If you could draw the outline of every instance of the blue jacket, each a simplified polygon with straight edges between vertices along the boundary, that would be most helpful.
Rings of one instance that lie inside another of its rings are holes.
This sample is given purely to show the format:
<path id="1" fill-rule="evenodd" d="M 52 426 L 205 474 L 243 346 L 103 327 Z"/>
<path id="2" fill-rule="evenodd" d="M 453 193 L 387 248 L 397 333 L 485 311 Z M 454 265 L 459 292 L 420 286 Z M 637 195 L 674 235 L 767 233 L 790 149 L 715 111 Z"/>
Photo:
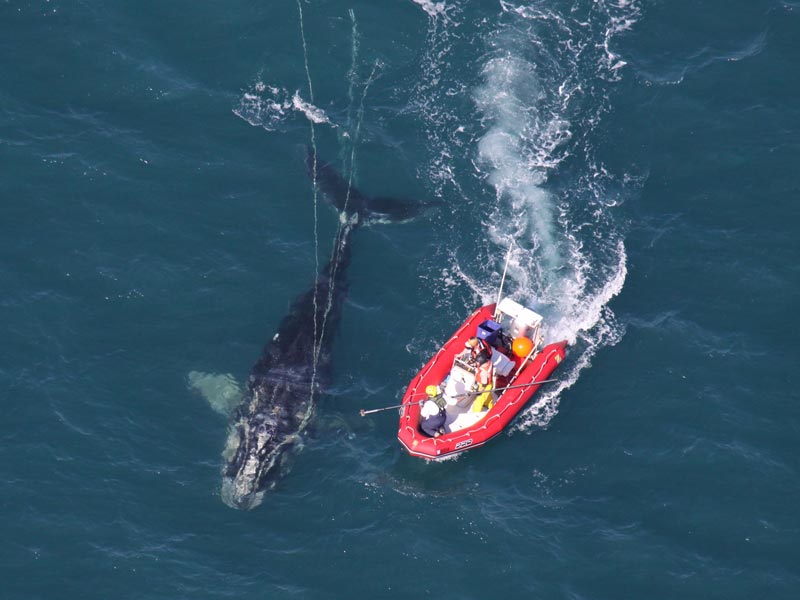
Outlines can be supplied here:
<path id="1" fill-rule="evenodd" d="M 427 434 L 429 436 L 433 437 L 435 433 L 439 430 L 439 428 L 444 426 L 446 419 L 446 411 L 441 407 L 438 414 L 428 417 L 422 417 L 420 421 L 420 427 L 423 433 Z"/>

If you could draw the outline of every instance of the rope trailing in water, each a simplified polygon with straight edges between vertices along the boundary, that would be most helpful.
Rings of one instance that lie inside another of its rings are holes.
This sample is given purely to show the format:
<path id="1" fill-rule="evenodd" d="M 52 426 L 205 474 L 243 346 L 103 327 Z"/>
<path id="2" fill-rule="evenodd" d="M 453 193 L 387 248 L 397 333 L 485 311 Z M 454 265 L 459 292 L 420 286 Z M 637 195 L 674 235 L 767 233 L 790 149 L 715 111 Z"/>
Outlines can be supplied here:
<path id="1" fill-rule="evenodd" d="M 312 151 L 312 171 L 311 175 L 312 181 L 314 226 L 315 282 L 313 295 L 314 317 L 314 340 L 312 373 L 310 393 L 312 399 L 315 387 L 317 367 L 321 343 L 318 333 L 318 326 L 317 317 L 318 307 L 317 296 L 319 280 L 319 249 L 318 226 L 318 203 L 317 180 L 317 151 L 314 124 L 313 120 L 309 119 L 310 133 L 310 140 Z M 309 93 L 309 101 L 314 104 L 313 86 L 309 68 L 308 51 L 304 27 L 304 21 L 301 0 L 297 0 L 297 5 L 299 16 L 299 23 L 305 68 Z"/>
<path id="2" fill-rule="evenodd" d="M 313 120 L 309 119 L 310 135 L 310 143 L 312 150 L 312 161 L 311 174 L 313 193 L 315 265 L 315 282 L 313 295 L 314 317 L 314 341 L 311 386 L 312 397 L 316 383 L 317 369 L 329 313 L 332 308 L 336 273 L 347 236 L 356 222 L 346 218 L 339 224 L 331 252 L 331 269 L 328 275 L 328 289 L 325 307 L 322 316 L 322 323 L 318 322 L 319 307 L 318 296 L 320 281 L 318 198 L 317 176 L 318 158 L 314 124 Z M 347 127 L 350 140 L 350 155 L 349 166 L 346 160 L 344 166 L 348 176 L 348 185 L 343 210 L 345 216 L 350 198 L 355 171 L 355 153 L 363 120 L 364 104 L 368 89 L 373 81 L 380 64 L 377 60 L 363 88 L 357 112 L 355 132 L 350 133 L 353 98 L 352 91 L 356 81 L 357 73 L 356 69 L 359 45 L 358 31 L 355 13 L 351 8 L 349 12 L 352 23 L 352 55 L 351 66 L 348 76 L 349 83 L 348 96 L 350 98 Z M 310 104 L 314 104 L 313 82 L 310 73 L 308 53 L 301 0 L 297 0 L 300 31 Z"/>
<path id="3" fill-rule="evenodd" d="M 376 71 L 380 65 L 377 60 L 366 82 L 360 98 L 359 107 L 357 111 L 356 126 L 354 133 L 350 137 L 350 158 L 348 171 L 348 185 L 343 209 L 345 217 L 353 186 L 354 175 L 356 170 L 355 163 L 355 152 L 359 140 L 364 111 L 364 104 L 368 89 L 375 78 Z M 339 267 L 339 255 L 343 249 L 343 245 L 346 235 L 356 223 L 347 218 L 339 227 L 332 247 L 331 259 L 333 267 L 331 271 L 328 289 L 327 302 L 323 316 L 322 328 L 320 334 L 320 348 L 325 331 L 328 316 L 332 307 L 335 277 Z M 354 25 L 354 35 L 358 34 L 355 28 L 355 17 L 353 13 Z M 354 48 L 359 47 L 354 41 Z"/>

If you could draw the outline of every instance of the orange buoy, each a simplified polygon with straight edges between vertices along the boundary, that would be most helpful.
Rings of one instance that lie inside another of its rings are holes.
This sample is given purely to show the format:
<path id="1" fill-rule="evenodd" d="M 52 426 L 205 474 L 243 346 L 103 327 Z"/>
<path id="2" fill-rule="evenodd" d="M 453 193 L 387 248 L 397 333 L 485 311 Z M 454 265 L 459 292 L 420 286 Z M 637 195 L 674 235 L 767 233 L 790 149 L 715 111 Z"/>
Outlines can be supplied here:
<path id="1" fill-rule="evenodd" d="M 528 356 L 533 349 L 533 342 L 529 338 L 525 337 L 518 337 L 513 340 L 512 345 L 512 350 L 515 356 L 520 358 L 524 358 Z"/>

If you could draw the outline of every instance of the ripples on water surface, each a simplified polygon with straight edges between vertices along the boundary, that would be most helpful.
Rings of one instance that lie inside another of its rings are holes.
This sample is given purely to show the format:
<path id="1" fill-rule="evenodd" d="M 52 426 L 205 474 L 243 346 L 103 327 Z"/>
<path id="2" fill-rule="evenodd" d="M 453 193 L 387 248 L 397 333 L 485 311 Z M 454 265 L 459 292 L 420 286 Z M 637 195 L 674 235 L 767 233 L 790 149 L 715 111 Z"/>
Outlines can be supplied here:
<path id="1" fill-rule="evenodd" d="M 390 3 L 292 2 L 277 7 L 236 1 L 219 8 L 187 3 L 94 6 L 44 2 L 6 3 L 0 10 L 3 81 L 0 143 L 2 330 L 7 334 L 0 369 L 7 409 L 2 435 L 2 597 L 340 597 L 345 593 L 463 597 L 646 598 L 794 598 L 800 588 L 797 509 L 799 419 L 793 313 L 798 300 L 797 187 L 800 4 L 787 1 L 663 3 L 634 0 L 480 3 L 410 0 Z M 324 400 L 290 474 L 255 512 L 231 512 L 217 496 L 225 421 L 185 388 L 190 370 L 230 373 L 242 381 L 294 297 L 309 286 L 317 264 L 328 259 L 337 218 L 324 203 L 315 204 L 302 159 L 314 125 L 314 144 L 366 193 L 445 202 L 411 224 L 364 228 L 355 240 L 348 304 L 335 341 L 334 389 Z M 494 300 L 507 248 L 514 242 L 505 290 L 544 313 L 551 337 L 570 339 L 571 353 L 554 384 L 526 409 L 508 434 L 457 460 L 428 465 L 400 453 L 393 411 L 362 420 L 357 409 L 393 404 L 416 369 L 476 304 Z"/>

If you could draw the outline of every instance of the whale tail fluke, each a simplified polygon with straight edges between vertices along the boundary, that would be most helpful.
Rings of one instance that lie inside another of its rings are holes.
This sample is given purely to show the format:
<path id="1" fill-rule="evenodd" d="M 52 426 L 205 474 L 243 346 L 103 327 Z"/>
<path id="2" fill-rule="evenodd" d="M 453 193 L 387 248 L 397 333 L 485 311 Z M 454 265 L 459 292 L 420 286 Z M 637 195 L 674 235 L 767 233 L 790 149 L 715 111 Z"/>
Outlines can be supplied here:
<path id="1" fill-rule="evenodd" d="M 404 223 L 412 220 L 428 209 L 444 205 L 443 201 L 437 200 L 425 202 L 414 202 L 399 198 L 379 196 L 366 199 L 366 209 L 364 219 L 368 224 L 373 223 Z"/>
<path id="2" fill-rule="evenodd" d="M 360 222 L 365 224 L 380 223 L 396 223 L 409 221 L 428 208 L 444 205 L 441 201 L 419 203 L 393 197 L 370 197 L 364 194 L 343 177 L 330 162 L 322 161 L 311 147 L 306 146 L 306 163 L 310 177 L 325 200 L 340 212 L 348 216 L 357 215 Z"/>

